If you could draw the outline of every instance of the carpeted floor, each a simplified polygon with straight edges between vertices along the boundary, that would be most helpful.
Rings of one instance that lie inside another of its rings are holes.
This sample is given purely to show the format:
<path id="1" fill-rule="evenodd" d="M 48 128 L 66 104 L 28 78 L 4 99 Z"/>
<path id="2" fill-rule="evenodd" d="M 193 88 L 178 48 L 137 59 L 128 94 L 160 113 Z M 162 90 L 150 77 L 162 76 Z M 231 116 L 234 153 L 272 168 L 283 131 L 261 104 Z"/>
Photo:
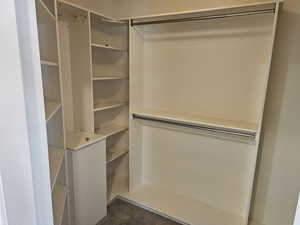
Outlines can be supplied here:
<path id="1" fill-rule="evenodd" d="M 122 200 L 118 199 L 117 199 L 109 205 L 108 210 L 108 216 L 101 221 L 98 225 L 180 225 L 180 224 L 153 213 L 128 203 Z"/>

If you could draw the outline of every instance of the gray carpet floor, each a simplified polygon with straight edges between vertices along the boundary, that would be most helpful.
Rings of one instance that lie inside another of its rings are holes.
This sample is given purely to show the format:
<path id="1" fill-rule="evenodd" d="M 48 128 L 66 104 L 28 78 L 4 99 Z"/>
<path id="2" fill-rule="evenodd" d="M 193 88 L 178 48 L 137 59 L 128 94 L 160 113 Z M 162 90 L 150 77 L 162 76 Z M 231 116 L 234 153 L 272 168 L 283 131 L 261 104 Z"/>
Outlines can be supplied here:
<path id="1" fill-rule="evenodd" d="M 122 200 L 118 199 L 114 201 L 108 206 L 108 216 L 101 221 L 98 225 L 179 225 L 181 224 L 175 222 L 156 214 L 128 203 Z"/>

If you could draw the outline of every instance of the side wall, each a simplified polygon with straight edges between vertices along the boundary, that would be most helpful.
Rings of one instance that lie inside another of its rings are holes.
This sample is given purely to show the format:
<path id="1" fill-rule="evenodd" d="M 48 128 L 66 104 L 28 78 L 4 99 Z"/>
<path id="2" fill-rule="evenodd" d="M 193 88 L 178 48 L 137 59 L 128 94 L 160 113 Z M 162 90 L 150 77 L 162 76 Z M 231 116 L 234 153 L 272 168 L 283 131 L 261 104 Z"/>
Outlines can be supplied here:
<path id="1" fill-rule="evenodd" d="M 39 58 L 36 21 L 34 0 L 6 1 L 1 2 L 0 13 L 1 17 L 0 24 L 0 94 L 0 170 L 2 180 L 1 194 L 2 216 L 5 209 L 8 224 L 15 225 L 53 225 L 51 195 L 46 134 L 46 129 L 40 65 Z"/>

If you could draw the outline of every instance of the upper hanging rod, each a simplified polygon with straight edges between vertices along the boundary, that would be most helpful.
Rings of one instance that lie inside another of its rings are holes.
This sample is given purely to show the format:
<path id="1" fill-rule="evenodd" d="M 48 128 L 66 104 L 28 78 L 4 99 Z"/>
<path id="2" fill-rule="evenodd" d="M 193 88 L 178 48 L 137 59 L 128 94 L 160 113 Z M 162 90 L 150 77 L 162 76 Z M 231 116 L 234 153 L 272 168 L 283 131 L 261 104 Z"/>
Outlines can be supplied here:
<path id="1" fill-rule="evenodd" d="M 256 132 L 240 130 L 239 129 L 229 128 L 219 127 L 206 125 L 202 124 L 198 124 L 190 122 L 176 120 L 170 119 L 161 118 L 153 116 L 143 115 L 134 113 L 133 116 L 134 119 L 139 119 L 156 122 L 159 122 L 173 125 L 177 125 L 185 127 L 199 129 L 205 131 L 213 132 L 218 133 L 232 135 L 254 139 L 256 138 Z"/>
<path id="2" fill-rule="evenodd" d="M 185 22 L 194 21 L 205 20 L 218 19 L 234 17 L 243 16 L 253 15 L 269 13 L 275 13 L 275 9 L 273 7 L 272 9 L 268 9 L 251 11 L 240 12 L 236 13 L 226 14 L 215 15 L 205 16 L 191 17 L 187 18 L 167 19 L 158 20 L 150 21 L 142 21 L 138 22 L 138 21 L 135 22 L 133 18 L 131 21 L 131 26 L 148 25 L 155 24 L 172 23 Z"/>

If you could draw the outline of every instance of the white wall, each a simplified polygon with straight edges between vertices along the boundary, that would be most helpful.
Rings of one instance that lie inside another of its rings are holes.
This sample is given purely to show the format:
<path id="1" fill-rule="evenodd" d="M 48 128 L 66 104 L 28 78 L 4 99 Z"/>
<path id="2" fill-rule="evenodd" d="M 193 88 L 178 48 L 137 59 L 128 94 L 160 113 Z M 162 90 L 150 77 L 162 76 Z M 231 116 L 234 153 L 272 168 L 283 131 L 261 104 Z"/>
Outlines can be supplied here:
<path id="1" fill-rule="evenodd" d="M 42 197 L 38 196 L 38 192 L 45 189 L 45 185 L 48 185 L 50 191 L 49 170 L 36 170 L 40 164 L 36 164 L 40 155 L 44 160 L 38 162 L 43 164 L 49 156 L 46 154 L 34 154 L 38 151 L 43 151 L 43 145 L 38 144 L 40 136 L 45 135 L 45 126 L 42 94 L 40 69 L 32 69 L 34 63 L 38 63 L 39 59 L 37 45 L 37 35 L 34 31 L 36 27 L 34 22 L 35 18 L 34 0 L 10 0 L 6 1 L 1 1 L 0 14 L 0 127 L 0 171 L 2 178 L 4 198 L 4 202 L 6 210 L 8 225 L 52 225 L 52 212 L 48 210 L 41 216 L 41 211 L 47 207 L 51 209 L 51 192 Z M 39 173 L 44 173 L 43 180 L 39 179 Z M 34 48 L 31 43 L 36 43 Z M 44 127 L 40 124 L 43 120 Z M 38 123 L 39 127 L 33 128 Z M 49 166 L 44 163 L 44 167 Z M 26 107 L 30 104 L 31 107 Z M 44 147 L 47 147 L 44 142 Z"/>
<path id="2" fill-rule="evenodd" d="M 253 214 L 256 224 L 271 225 L 292 225 L 293 223 L 298 197 L 300 190 L 300 91 L 300 0 L 284 0 L 284 7 L 279 19 L 279 24 L 271 75 L 270 85 L 264 121 L 265 131 L 264 141 L 262 145 L 259 171 L 256 190 Z"/>
<path id="3" fill-rule="evenodd" d="M 8 224 L 13 225 L 35 225 L 36 221 L 32 180 L 31 166 L 25 110 L 22 76 L 20 61 L 19 48 L 17 36 L 16 18 L 15 11 L 15 2 L 11 0 L 9 1 L 1 1 L 0 13 L 1 17 L 0 22 L 0 88 L 0 162 L 0 169 L 2 176 L 3 186 L 8 220 Z"/>
<path id="4" fill-rule="evenodd" d="M 38 41 L 38 36 L 35 4 L 35 0 L 15 0 L 16 4 L 16 14 L 18 33 L 19 48 L 21 62 L 26 110 L 27 124 L 33 179 L 33 183 L 37 221 L 37 224 L 42 225 L 52 225 L 52 206 L 50 180 L 49 164 L 47 140 L 44 105 L 40 59 Z"/>

